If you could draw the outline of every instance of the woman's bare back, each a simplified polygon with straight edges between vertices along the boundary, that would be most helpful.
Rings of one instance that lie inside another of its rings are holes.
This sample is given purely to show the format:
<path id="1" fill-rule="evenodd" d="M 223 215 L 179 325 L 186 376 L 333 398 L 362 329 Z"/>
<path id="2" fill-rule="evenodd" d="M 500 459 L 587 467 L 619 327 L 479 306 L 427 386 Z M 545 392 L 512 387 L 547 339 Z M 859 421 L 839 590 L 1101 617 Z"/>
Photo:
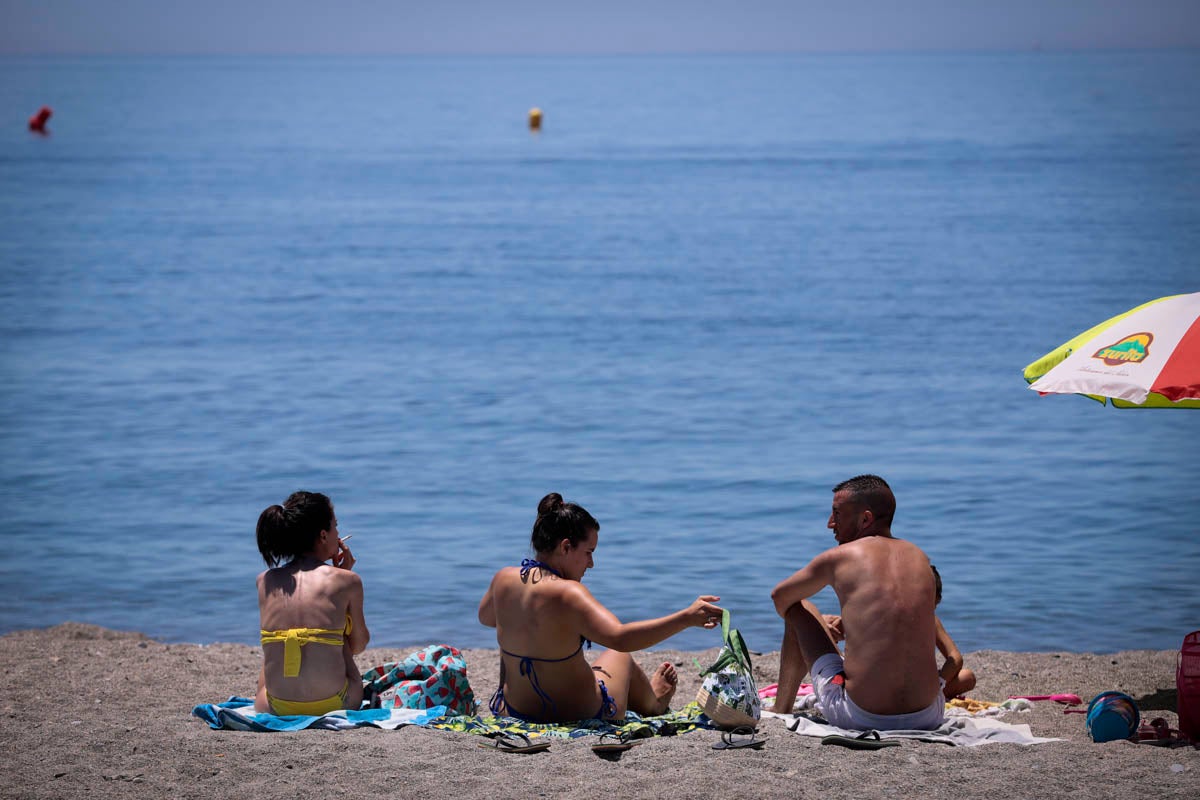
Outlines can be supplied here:
<path id="1" fill-rule="evenodd" d="M 531 570 L 523 580 L 519 568 L 511 567 L 499 571 L 493 583 L 497 621 L 497 634 L 504 671 L 504 698 L 509 708 L 526 716 L 541 718 L 551 715 L 559 719 L 580 719 L 594 716 L 602 701 L 594 672 L 584 657 L 578 622 L 564 596 L 579 585 L 539 569 Z"/>
<path id="2" fill-rule="evenodd" d="M 305 568 L 290 564 L 261 573 L 258 579 L 261 630 L 266 631 L 284 631 L 301 628 L 343 632 L 347 627 L 347 614 L 349 603 L 349 572 L 324 564 Z M 347 660 L 344 646 L 315 643 L 302 646 L 299 676 L 289 678 L 284 675 L 285 644 L 281 642 L 263 643 L 266 684 L 269 695 L 289 700 L 306 701 L 325 699 L 341 691 L 347 680 Z"/>

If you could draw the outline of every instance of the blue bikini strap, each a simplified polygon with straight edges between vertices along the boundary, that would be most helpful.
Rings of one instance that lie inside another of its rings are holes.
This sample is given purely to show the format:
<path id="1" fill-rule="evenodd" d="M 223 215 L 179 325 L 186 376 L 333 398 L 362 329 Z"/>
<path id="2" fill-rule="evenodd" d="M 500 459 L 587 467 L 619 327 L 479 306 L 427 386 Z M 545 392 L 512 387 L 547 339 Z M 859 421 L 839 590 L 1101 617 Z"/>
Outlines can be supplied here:
<path id="1" fill-rule="evenodd" d="M 581 636 L 579 647 L 571 654 L 565 657 L 556 659 L 538 658 L 524 656 L 507 651 L 501 648 L 502 653 L 511 657 L 519 659 L 519 674 L 527 679 L 542 703 L 542 719 L 546 718 L 546 708 L 556 709 L 556 703 L 542 688 L 535 669 L 534 662 L 554 663 L 566 661 L 572 658 L 582 650 L 585 642 L 590 649 L 592 643 Z M 490 701 L 489 707 L 495 715 L 500 715 L 502 709 L 510 711 L 507 707 L 507 701 L 503 695 L 503 688 L 505 681 L 505 666 L 502 659 L 501 666 L 500 684 Z"/>
<path id="2" fill-rule="evenodd" d="M 525 581 L 530 571 L 534 568 L 540 568 L 549 572 L 562 579 L 562 574 L 547 564 L 538 560 L 526 558 L 521 562 L 520 573 L 520 578 Z"/>
<path id="3" fill-rule="evenodd" d="M 596 719 L 606 720 L 615 715 L 617 708 L 615 701 L 609 694 L 604 680 L 598 680 L 600 690 L 602 699 L 600 710 L 596 714 Z"/>

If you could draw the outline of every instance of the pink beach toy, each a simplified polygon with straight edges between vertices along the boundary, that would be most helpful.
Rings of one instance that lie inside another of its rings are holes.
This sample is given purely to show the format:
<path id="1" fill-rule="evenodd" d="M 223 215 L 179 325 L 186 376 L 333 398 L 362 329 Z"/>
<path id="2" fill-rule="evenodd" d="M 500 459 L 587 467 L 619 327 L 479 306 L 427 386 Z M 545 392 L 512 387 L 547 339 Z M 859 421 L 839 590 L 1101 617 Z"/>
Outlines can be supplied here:
<path id="1" fill-rule="evenodd" d="M 1060 694 L 1017 696 L 1009 696 L 1009 699 L 1023 699 L 1033 701 L 1043 701 L 1047 700 L 1066 705 L 1080 705 L 1084 702 L 1078 695 L 1067 693 L 1058 693 Z"/>
<path id="2" fill-rule="evenodd" d="M 764 699 L 776 697 L 777 693 L 778 684 L 771 684 L 764 687 L 759 690 L 759 696 Z M 797 691 L 797 697 L 807 695 L 813 693 L 813 688 L 811 684 L 801 684 Z"/>

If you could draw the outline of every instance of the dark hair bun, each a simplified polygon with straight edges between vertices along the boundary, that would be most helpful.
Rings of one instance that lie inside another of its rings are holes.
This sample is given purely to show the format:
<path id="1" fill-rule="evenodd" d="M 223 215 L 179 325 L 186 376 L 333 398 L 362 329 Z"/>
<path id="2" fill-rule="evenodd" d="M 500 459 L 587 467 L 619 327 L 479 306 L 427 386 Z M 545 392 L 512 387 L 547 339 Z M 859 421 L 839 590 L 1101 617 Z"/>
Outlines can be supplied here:
<path id="1" fill-rule="evenodd" d="M 548 493 L 539 503 L 538 508 L 538 515 L 539 517 L 557 510 L 563 506 L 563 498 L 559 493 Z"/>
<path id="2" fill-rule="evenodd" d="M 333 505 L 325 494 L 300 491 L 290 495 L 283 504 L 275 504 L 268 507 L 261 513 L 256 530 L 257 544 L 266 564 L 271 568 L 287 562 L 311 550 L 321 531 L 330 529 L 333 517 Z"/>
<path id="3" fill-rule="evenodd" d="M 574 547 L 587 538 L 591 532 L 599 530 L 599 525 L 585 509 L 573 503 L 565 503 L 559 493 L 549 493 L 538 503 L 538 516 L 534 524 L 531 536 L 531 543 L 536 553 L 550 552 L 565 538 Z"/>

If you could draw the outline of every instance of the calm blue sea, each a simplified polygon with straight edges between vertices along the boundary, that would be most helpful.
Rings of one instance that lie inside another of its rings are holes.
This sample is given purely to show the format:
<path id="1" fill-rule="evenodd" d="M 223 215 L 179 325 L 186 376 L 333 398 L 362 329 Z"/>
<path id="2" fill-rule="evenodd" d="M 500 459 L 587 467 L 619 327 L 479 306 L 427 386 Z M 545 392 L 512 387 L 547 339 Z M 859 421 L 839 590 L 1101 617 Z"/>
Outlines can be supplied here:
<path id="1" fill-rule="evenodd" d="M 1077 397 L 1037 397 L 1021 379 L 1024 365 L 1093 324 L 1157 296 L 1200 290 L 1200 51 L 1159 52 L 562 58 L 0 58 L 0 538 L 0 631 L 79 620 L 183 642 L 256 641 L 256 516 L 297 488 L 328 492 L 358 557 L 375 645 L 495 646 L 494 633 L 476 622 L 476 605 L 494 570 L 524 558 L 538 499 L 553 490 L 585 506 L 603 525 L 589 587 L 623 620 L 669 613 L 702 593 L 720 594 L 754 650 L 780 645 L 769 588 L 834 542 L 825 526 L 833 483 L 865 471 L 886 476 L 899 498 L 894 532 L 924 547 L 947 581 L 941 616 L 962 649 L 1104 651 L 1174 647 L 1200 624 L 1200 413 L 1120 411 Z M 47 138 L 29 134 L 24 121 L 44 103 L 55 109 Z M 693 629 L 666 643 L 687 650 L 716 645 L 716 634 Z M 540 135 L 525 126 L 531 106 L 545 112 Z"/>

